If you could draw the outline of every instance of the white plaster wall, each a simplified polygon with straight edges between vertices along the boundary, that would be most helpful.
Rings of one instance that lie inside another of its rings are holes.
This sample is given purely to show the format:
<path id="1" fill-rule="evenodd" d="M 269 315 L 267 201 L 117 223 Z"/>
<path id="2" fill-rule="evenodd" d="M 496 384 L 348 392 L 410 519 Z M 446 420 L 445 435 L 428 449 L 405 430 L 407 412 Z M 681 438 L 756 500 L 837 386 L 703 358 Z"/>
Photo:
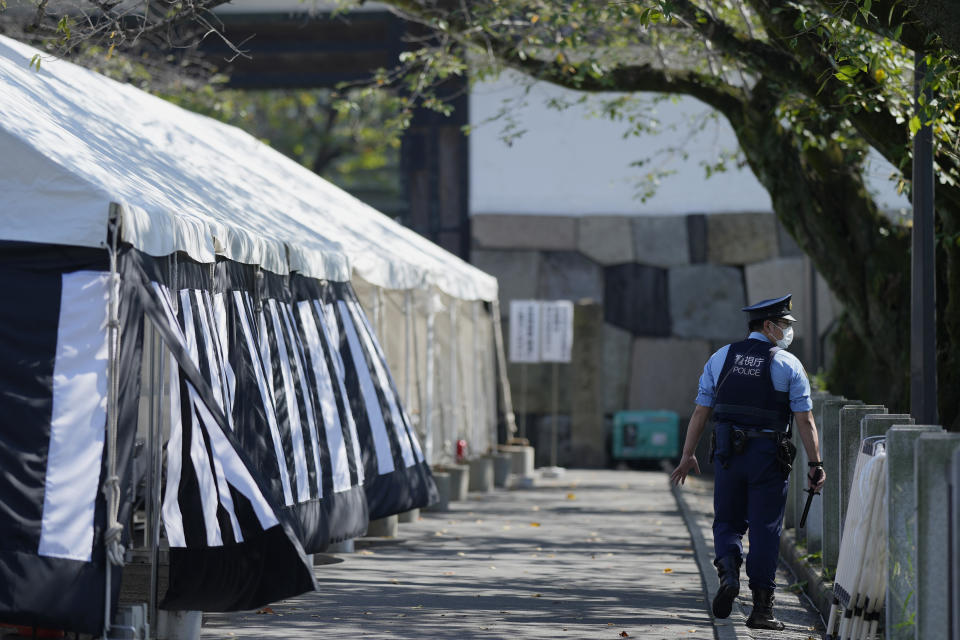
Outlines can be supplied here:
<path id="1" fill-rule="evenodd" d="M 549 214 L 584 215 L 597 214 L 654 215 L 727 212 L 763 212 L 772 210 L 769 195 L 747 168 L 730 170 L 707 179 L 701 162 L 713 162 L 721 152 L 737 148 L 732 128 L 721 117 L 681 145 L 688 156 L 662 157 L 658 168 L 677 172 L 662 179 L 655 195 L 644 202 L 638 197 L 638 177 L 649 171 L 650 167 L 631 167 L 631 163 L 653 155 L 656 150 L 678 145 L 678 141 L 688 137 L 691 124 L 707 116 L 711 109 L 690 97 L 653 105 L 661 132 L 641 137 L 622 137 L 629 125 L 593 115 L 603 100 L 617 94 L 592 95 L 586 103 L 559 110 L 546 106 L 551 98 L 575 102 L 582 95 L 544 83 L 532 84 L 515 72 L 505 72 L 498 79 L 477 84 L 470 94 L 470 213 Z M 877 159 L 869 170 L 872 191 L 881 193 L 884 208 L 907 207 L 906 200 L 897 197 L 887 177 L 893 170 Z M 505 118 L 489 121 L 507 105 L 518 130 L 525 131 L 508 145 L 503 139 Z"/>

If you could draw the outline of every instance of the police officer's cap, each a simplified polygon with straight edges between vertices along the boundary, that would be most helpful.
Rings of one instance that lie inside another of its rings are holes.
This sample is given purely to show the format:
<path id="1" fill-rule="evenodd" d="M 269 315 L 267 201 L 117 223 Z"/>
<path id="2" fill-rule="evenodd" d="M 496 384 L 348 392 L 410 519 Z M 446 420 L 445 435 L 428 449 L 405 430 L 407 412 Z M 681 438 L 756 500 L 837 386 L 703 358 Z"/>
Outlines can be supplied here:
<path id="1" fill-rule="evenodd" d="M 749 306 L 742 308 L 742 311 L 749 313 L 749 320 L 768 319 L 784 319 L 793 322 L 797 320 L 791 315 L 792 305 L 792 294 L 788 294 L 782 297 L 764 300 Z"/>

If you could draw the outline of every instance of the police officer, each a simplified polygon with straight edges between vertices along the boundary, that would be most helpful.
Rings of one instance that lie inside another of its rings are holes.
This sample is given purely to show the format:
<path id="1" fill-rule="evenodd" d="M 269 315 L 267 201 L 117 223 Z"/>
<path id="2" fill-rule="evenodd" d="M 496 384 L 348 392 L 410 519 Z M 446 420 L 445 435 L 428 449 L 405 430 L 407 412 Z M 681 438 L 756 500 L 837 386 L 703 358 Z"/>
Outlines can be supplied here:
<path id="1" fill-rule="evenodd" d="M 745 565 L 754 605 L 746 624 L 752 628 L 782 630 L 785 626 L 773 616 L 775 577 L 790 468 L 796 449 L 790 441 L 791 424 L 794 420 L 809 460 L 808 487 L 818 491 L 826 479 L 821 460 L 816 427 L 811 412 L 810 386 L 800 360 L 786 350 L 793 338 L 791 294 L 742 308 L 749 314 L 749 335 L 745 340 L 722 347 L 710 357 L 700 378 L 694 413 L 690 420 L 681 460 L 671 477 L 675 484 L 682 484 L 690 471 L 700 472 L 695 449 L 711 416 L 714 422 L 712 454 L 715 464 L 714 505 L 714 546 L 720 587 L 711 607 L 716 618 L 727 618 L 740 589 L 739 572 L 743 557 L 742 538 L 749 528 L 750 551 Z"/>

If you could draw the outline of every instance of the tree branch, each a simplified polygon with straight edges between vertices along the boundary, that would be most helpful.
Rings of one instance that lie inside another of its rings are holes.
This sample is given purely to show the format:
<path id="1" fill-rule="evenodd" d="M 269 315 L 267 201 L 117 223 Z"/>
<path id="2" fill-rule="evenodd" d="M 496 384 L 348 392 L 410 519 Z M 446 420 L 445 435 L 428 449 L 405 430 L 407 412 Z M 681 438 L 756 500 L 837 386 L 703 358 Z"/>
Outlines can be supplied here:
<path id="1" fill-rule="evenodd" d="M 640 65 L 625 65 L 612 68 L 599 77 L 573 75 L 566 69 L 567 65 L 528 58 L 522 59 L 514 55 L 508 58 L 500 57 L 508 66 L 533 77 L 562 87 L 585 92 L 654 92 L 680 94 L 691 96 L 716 109 L 729 119 L 739 122 L 742 118 L 741 112 L 743 104 L 739 89 L 725 83 L 712 76 L 706 76 L 690 71 L 671 73 L 648 64 Z"/>

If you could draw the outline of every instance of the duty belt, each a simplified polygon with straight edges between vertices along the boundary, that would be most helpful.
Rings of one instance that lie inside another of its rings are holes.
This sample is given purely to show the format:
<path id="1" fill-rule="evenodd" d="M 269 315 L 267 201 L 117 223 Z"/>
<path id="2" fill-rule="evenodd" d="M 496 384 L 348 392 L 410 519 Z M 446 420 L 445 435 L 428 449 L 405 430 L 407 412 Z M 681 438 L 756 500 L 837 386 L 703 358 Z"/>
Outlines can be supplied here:
<path id="1" fill-rule="evenodd" d="M 733 430 L 737 431 L 743 434 L 743 437 L 750 438 L 763 438 L 777 440 L 786 435 L 785 432 L 781 432 L 742 428 L 740 427 L 733 427 Z"/>

